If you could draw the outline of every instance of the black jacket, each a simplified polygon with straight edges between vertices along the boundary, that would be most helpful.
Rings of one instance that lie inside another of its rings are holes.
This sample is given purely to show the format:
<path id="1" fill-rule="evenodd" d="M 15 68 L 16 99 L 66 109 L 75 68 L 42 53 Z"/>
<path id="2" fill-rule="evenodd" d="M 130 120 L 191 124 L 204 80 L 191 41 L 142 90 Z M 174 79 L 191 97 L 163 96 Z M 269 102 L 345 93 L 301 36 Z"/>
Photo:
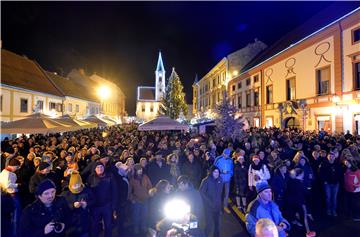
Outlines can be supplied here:
<path id="1" fill-rule="evenodd" d="M 94 173 L 89 176 L 87 183 L 89 186 L 95 198 L 95 202 L 94 207 L 100 207 L 104 206 L 108 204 L 112 204 L 111 205 L 114 210 L 116 208 L 117 192 L 116 182 L 113 177 L 114 176 L 110 173 L 105 173 L 104 177 L 100 177 L 95 173 Z"/>
<path id="2" fill-rule="evenodd" d="M 52 237 L 65 236 L 65 232 L 70 225 L 69 219 L 69 215 L 70 211 L 67 204 L 65 199 L 61 196 L 57 196 L 54 200 L 52 204 L 51 208 L 47 208 L 40 200 L 36 200 L 36 201 L 29 205 L 23 210 L 20 223 L 19 237 Z M 56 233 L 53 231 L 46 235 L 44 233 L 44 229 L 47 224 L 52 221 L 56 221 L 60 222 L 65 223 L 65 229 L 60 233 Z"/>
<path id="3" fill-rule="evenodd" d="M 222 207 L 222 198 L 223 182 L 221 178 L 221 177 L 214 179 L 211 173 L 207 176 L 207 177 L 203 179 L 199 190 L 203 199 L 205 208 L 206 208 L 210 211 L 221 211 Z"/>
<path id="4" fill-rule="evenodd" d="M 319 168 L 319 177 L 320 179 L 323 183 L 334 184 L 340 183 L 343 177 L 343 173 L 341 165 L 335 161 L 333 164 L 329 164 L 331 163 L 327 160 L 323 161 L 325 162 L 322 162 Z"/>
<path id="5" fill-rule="evenodd" d="M 94 197 L 90 189 L 85 186 L 81 193 L 75 194 L 68 190 L 63 192 L 62 195 L 66 200 L 69 208 L 71 211 L 71 223 L 67 231 L 67 237 L 74 237 L 79 236 L 90 231 L 90 220 L 91 222 L 90 213 L 90 208 L 94 205 L 95 201 Z M 74 207 L 74 202 L 80 201 L 83 200 L 87 202 L 86 208 L 81 207 L 77 208 Z"/>

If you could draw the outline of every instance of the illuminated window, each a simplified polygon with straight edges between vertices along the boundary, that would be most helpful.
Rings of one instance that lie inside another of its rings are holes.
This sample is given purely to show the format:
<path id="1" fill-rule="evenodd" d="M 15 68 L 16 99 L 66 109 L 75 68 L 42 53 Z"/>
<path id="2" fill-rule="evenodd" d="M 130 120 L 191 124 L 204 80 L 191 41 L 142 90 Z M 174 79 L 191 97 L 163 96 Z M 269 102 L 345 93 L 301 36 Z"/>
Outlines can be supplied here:
<path id="1" fill-rule="evenodd" d="M 70 102 L 68 105 L 68 112 L 72 112 L 72 104 Z"/>
<path id="2" fill-rule="evenodd" d="M 76 104 L 76 111 L 78 114 L 79 110 L 79 106 L 80 105 Z"/>
<path id="3" fill-rule="evenodd" d="M 289 100 L 294 100 L 295 98 L 295 78 L 291 78 L 287 80 L 286 81 L 286 99 Z"/>
<path id="4" fill-rule="evenodd" d="M 270 85 L 266 87 L 266 104 L 269 104 L 273 103 L 273 87 L 274 86 Z"/>

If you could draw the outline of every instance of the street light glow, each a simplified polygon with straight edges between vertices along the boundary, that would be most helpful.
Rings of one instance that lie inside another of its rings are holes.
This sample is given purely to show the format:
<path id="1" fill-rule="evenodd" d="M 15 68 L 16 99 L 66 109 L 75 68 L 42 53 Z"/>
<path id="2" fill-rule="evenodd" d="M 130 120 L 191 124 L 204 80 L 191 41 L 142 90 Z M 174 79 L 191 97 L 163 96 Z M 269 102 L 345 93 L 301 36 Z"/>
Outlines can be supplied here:
<path id="1" fill-rule="evenodd" d="M 99 96 L 101 100 L 105 100 L 105 99 L 109 98 L 110 94 L 110 89 L 106 86 L 101 86 L 98 90 L 98 96 Z"/>

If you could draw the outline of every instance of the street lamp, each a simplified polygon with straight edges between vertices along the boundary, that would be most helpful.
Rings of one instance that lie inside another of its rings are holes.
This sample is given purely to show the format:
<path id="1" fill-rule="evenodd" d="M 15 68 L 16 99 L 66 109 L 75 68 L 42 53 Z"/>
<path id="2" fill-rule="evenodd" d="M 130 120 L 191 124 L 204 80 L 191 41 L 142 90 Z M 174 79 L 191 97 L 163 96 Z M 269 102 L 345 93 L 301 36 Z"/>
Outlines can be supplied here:
<path id="1" fill-rule="evenodd" d="M 104 110 L 104 104 L 103 104 L 105 100 L 109 98 L 110 96 L 111 91 L 110 91 L 109 87 L 105 86 L 102 86 L 98 88 L 97 93 L 100 99 L 100 102 L 101 106 L 100 110 L 103 114 Z"/>

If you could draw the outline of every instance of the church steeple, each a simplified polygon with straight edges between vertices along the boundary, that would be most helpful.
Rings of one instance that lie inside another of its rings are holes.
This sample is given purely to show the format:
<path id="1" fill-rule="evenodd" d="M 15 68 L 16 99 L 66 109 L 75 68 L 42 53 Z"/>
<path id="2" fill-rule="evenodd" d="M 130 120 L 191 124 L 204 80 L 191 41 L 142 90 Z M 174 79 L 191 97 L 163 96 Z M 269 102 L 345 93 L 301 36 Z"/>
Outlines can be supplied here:
<path id="1" fill-rule="evenodd" d="M 165 71 L 162 58 L 161 51 L 159 51 L 159 55 L 157 65 L 156 71 L 161 72 L 165 72 Z"/>
<path id="2" fill-rule="evenodd" d="M 159 55 L 156 69 L 155 74 L 155 97 L 156 101 L 161 101 L 162 98 L 165 91 L 165 71 L 162 58 L 161 52 L 159 50 Z"/>

